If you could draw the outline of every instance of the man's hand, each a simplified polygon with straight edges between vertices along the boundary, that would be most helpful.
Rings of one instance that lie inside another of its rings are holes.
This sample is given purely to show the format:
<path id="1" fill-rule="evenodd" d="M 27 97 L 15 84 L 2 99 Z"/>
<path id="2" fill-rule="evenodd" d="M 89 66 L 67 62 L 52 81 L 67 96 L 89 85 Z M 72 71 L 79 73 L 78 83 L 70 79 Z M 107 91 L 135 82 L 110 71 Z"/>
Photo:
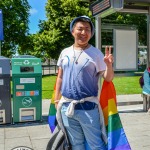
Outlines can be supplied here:
<path id="1" fill-rule="evenodd" d="M 57 107 L 58 103 L 55 103 L 55 107 L 57 111 Z"/>
<path id="2" fill-rule="evenodd" d="M 106 69 L 103 76 L 105 80 L 109 82 L 113 80 L 114 75 L 113 66 L 112 65 L 114 61 L 114 58 L 112 54 L 111 53 L 111 45 L 108 49 L 107 45 L 105 48 L 105 52 L 104 61 L 106 64 Z"/>
<path id="3" fill-rule="evenodd" d="M 54 101 L 55 103 L 55 107 L 57 110 L 57 106 L 60 100 L 56 100 Z"/>
<path id="4" fill-rule="evenodd" d="M 113 61 L 114 63 L 114 58 L 112 54 L 111 55 L 111 51 L 112 47 L 110 45 L 108 49 L 108 46 L 105 47 L 105 52 L 104 61 L 108 67 L 109 66 L 112 65 Z"/>

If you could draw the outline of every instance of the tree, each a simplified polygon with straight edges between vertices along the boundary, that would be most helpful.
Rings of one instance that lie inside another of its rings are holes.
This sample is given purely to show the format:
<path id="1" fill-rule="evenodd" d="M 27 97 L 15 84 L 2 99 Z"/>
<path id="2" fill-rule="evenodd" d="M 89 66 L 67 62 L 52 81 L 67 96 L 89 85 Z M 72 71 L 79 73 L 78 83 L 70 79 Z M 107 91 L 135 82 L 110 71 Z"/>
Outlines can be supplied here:
<path id="1" fill-rule="evenodd" d="M 2 55 L 7 57 L 11 57 L 12 55 L 16 53 L 17 49 L 18 46 L 23 44 L 28 34 L 29 27 L 28 29 L 29 17 L 29 11 L 30 7 L 27 0 L 1 0 L 0 3 L 0 9 L 2 9 L 3 13 L 4 34 L 4 40 L 2 43 Z"/>
<path id="2" fill-rule="evenodd" d="M 46 12 L 47 20 L 45 21 L 41 21 L 40 26 L 39 24 L 40 30 L 40 31 L 36 37 L 35 35 L 36 40 L 34 39 L 37 42 L 34 42 L 34 51 L 41 51 L 40 55 L 41 54 L 46 56 L 43 57 L 58 58 L 59 55 L 61 50 L 66 47 L 71 45 L 73 43 L 73 39 L 69 30 L 69 27 L 71 20 L 77 16 L 86 15 L 91 16 L 91 14 L 89 10 L 89 4 L 88 2 L 84 2 L 80 0 L 48 0 L 46 7 Z"/>
<path id="3" fill-rule="evenodd" d="M 95 17 L 92 17 L 92 15 L 89 9 L 89 5 L 97 0 L 57 0 L 59 1 L 52 0 L 48 0 L 46 7 L 46 12 L 47 20 L 43 21 L 41 21 L 39 25 L 40 31 L 35 37 L 33 44 L 34 44 L 34 54 L 38 54 L 42 56 L 42 57 L 55 58 L 57 59 L 62 49 L 73 44 L 73 38 L 69 30 L 69 26 L 72 19 L 78 16 L 85 15 L 89 15 L 92 19 L 93 23 L 95 23 Z M 120 13 L 116 13 L 102 19 L 102 23 L 108 23 L 132 25 L 136 25 L 139 32 L 139 39 L 140 43 L 145 44 L 146 38 L 146 16 L 142 15 L 128 14 Z M 102 43 L 103 45 L 108 44 L 113 44 L 113 35 L 112 33 L 102 32 Z M 95 41 L 94 37 L 93 37 L 90 42 L 94 45 Z"/>
<path id="4" fill-rule="evenodd" d="M 57 0 L 59 1 L 53 0 L 48 0 L 46 6 L 46 12 L 47 20 L 40 21 L 39 24 L 39 32 L 36 34 L 30 35 L 25 37 L 23 43 L 19 45 L 19 50 L 18 50 L 20 54 L 28 54 L 43 58 L 55 58 L 57 59 L 59 55 L 61 50 L 70 45 L 73 44 L 73 38 L 71 35 L 69 28 L 70 22 L 71 22 L 73 18 L 78 17 L 76 16 L 86 15 L 92 18 L 93 23 L 95 23 L 95 17 L 92 17 L 92 15 L 89 9 L 89 5 L 96 1 L 84 0 Z M 132 25 L 137 25 L 137 27 L 139 31 L 139 39 L 140 43 L 145 44 L 146 32 L 146 17 L 143 15 L 135 15 L 120 13 L 115 13 L 102 19 L 102 23 L 108 23 Z M 102 32 L 102 43 L 103 45 L 108 44 L 113 44 L 113 34 L 111 33 L 107 34 L 107 32 Z M 95 41 L 94 37 L 93 37 L 90 42 L 90 43 L 94 45 Z"/>

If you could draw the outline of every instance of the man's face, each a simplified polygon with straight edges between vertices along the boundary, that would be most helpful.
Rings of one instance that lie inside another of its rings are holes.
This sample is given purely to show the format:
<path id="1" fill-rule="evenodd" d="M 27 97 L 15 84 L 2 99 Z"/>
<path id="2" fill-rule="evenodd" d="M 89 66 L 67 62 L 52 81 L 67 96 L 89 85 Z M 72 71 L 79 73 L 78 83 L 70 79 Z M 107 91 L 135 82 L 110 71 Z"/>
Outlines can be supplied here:
<path id="1" fill-rule="evenodd" d="M 87 44 L 91 37 L 91 27 L 89 23 L 87 22 L 77 22 L 74 26 L 72 33 L 73 36 L 75 40 L 75 42 L 79 44 L 80 45 L 82 45 Z"/>

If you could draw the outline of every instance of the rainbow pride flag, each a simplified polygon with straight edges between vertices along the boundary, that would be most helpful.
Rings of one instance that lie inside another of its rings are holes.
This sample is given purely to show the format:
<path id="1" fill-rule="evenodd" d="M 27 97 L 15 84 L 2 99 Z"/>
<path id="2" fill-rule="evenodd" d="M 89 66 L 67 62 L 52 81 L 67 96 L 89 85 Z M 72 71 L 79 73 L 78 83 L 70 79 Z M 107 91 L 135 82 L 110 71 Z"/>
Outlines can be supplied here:
<path id="1" fill-rule="evenodd" d="M 128 141 L 124 130 L 118 113 L 116 101 L 116 93 L 115 88 L 113 82 L 108 82 L 104 81 L 103 83 L 101 92 L 100 97 L 100 105 L 101 105 L 104 116 L 104 119 L 106 127 L 108 138 L 108 150 L 131 150 L 131 148 Z"/>
<path id="2" fill-rule="evenodd" d="M 108 82 L 104 81 L 102 87 L 102 89 L 100 95 L 100 104 L 102 108 L 104 116 L 105 123 L 108 137 L 108 146 L 107 150 L 131 150 L 131 148 L 129 144 L 125 133 L 119 116 L 117 108 L 116 99 L 116 93 L 115 88 L 113 84 L 113 82 Z M 57 123 L 56 120 L 56 112 L 54 100 L 56 85 L 57 84 L 55 84 L 53 93 L 50 106 L 48 120 L 49 125 L 51 132 L 53 132 Z M 89 149 L 91 148 L 86 148 Z"/>
<path id="3" fill-rule="evenodd" d="M 52 96 L 52 98 L 50 102 L 50 105 L 48 118 L 48 122 L 51 132 L 53 132 L 55 128 L 57 123 L 56 120 L 56 111 L 54 99 L 55 95 L 56 88 L 56 84 L 55 82 L 54 90 Z M 56 80 L 57 82 L 57 79 Z"/>

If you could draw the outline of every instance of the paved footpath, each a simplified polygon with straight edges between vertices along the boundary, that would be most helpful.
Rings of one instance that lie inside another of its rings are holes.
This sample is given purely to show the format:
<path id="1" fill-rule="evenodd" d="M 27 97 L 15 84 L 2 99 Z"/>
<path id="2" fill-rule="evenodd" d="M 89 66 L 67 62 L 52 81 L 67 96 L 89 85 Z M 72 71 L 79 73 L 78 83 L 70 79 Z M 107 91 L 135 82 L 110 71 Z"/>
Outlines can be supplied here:
<path id="1" fill-rule="evenodd" d="M 119 106 L 118 109 L 125 132 L 129 142 L 132 149 L 133 150 L 150 150 L 150 114 L 146 112 L 143 112 L 143 105 L 141 104 L 139 105 L 135 105 Z M 124 101 L 122 102 L 129 101 L 142 101 L 142 98 L 140 94 L 136 94 L 134 95 L 123 95 L 117 96 L 117 99 L 119 102 Z"/>
<path id="2" fill-rule="evenodd" d="M 10 150 L 18 146 L 24 146 L 32 148 L 34 150 L 46 150 L 46 146 L 48 142 L 51 135 L 47 121 L 47 117 L 49 109 L 50 101 L 48 100 L 43 100 L 42 111 L 43 121 L 41 122 L 32 122 L 22 123 L 11 125 L 0 125 L 0 150 Z M 126 135 L 131 146 L 132 150 L 150 150 L 150 116 L 147 112 L 143 112 L 143 107 L 141 103 L 137 105 L 118 106 L 119 116 L 120 114 L 121 119 Z M 142 98 L 140 94 L 136 94 L 138 95 L 121 95 L 117 96 L 117 101 L 119 102 L 142 101 Z"/>
<path id="3" fill-rule="evenodd" d="M 41 122 L 32 122 L 20 123 L 12 125 L 0 125 L 0 150 L 11 150 L 16 147 L 23 146 L 25 146 L 33 149 L 34 150 L 46 150 L 46 146 L 50 138 L 51 134 L 48 123 L 47 122 L 47 118 L 49 110 L 50 101 L 48 100 L 43 100 L 42 105 L 42 115 L 43 121 Z M 19 150 L 23 150 L 21 149 L 16 149 Z"/>

